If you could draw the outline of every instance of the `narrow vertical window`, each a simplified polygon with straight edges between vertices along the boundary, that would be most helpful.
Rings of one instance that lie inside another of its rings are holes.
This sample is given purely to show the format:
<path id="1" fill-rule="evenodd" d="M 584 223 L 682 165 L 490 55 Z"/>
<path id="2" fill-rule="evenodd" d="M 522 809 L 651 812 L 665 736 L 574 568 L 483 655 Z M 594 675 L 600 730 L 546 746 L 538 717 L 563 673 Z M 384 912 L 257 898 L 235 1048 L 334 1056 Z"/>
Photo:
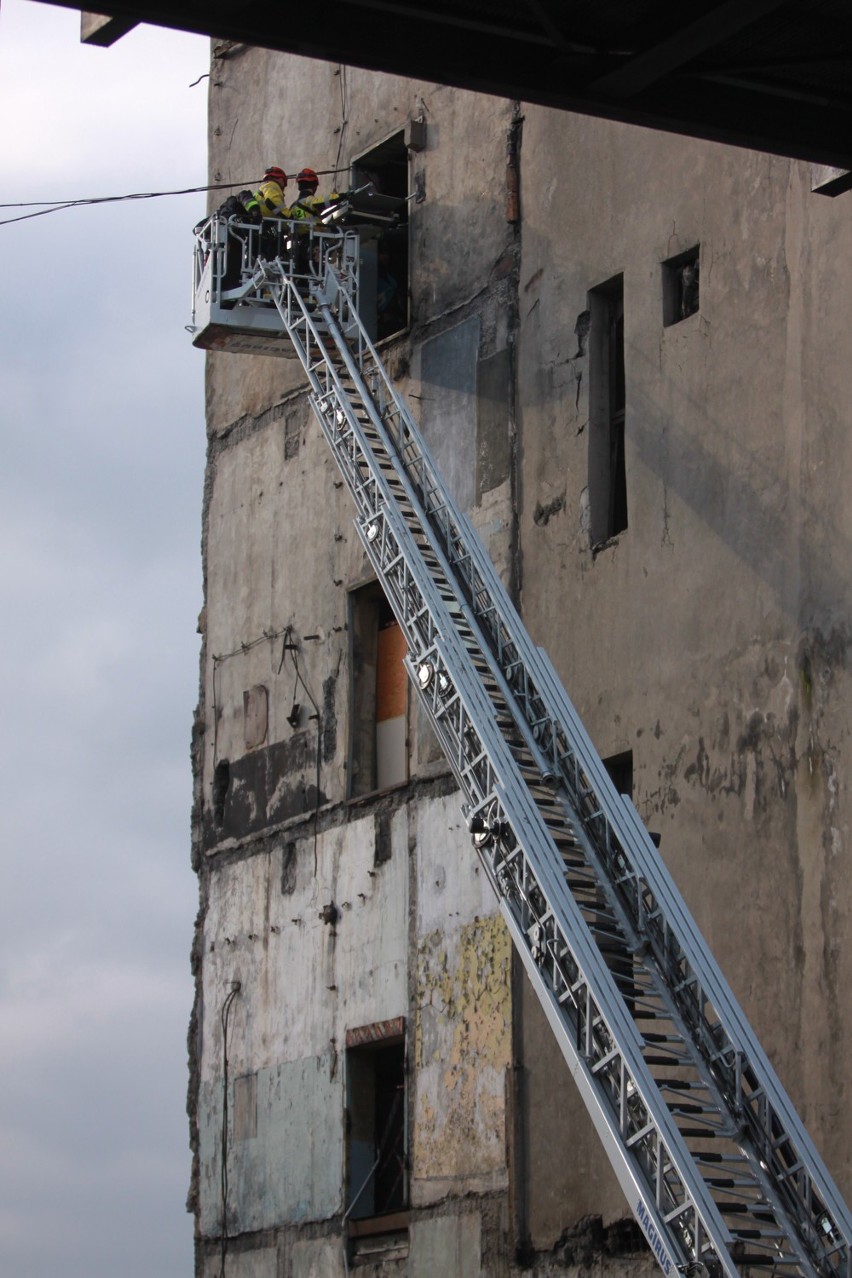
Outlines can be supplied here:
<path id="1" fill-rule="evenodd" d="M 625 456 L 625 381 L 623 276 L 619 275 L 589 293 L 590 329 L 590 402 L 589 481 L 590 531 L 592 546 L 598 546 L 627 528 L 627 502 Z"/>

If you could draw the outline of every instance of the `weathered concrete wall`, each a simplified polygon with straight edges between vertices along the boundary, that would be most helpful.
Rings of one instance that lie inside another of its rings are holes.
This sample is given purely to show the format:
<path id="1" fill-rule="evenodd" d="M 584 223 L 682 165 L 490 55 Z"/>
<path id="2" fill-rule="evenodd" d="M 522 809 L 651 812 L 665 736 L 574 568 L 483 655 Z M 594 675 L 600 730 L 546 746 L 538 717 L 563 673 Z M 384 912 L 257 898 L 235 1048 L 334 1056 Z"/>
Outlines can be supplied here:
<path id="1" fill-rule="evenodd" d="M 534 109 L 413 82 L 237 47 L 215 61 L 211 97 L 212 177 L 248 183 L 269 163 L 336 170 L 344 186 L 350 161 L 418 116 L 427 118 L 427 149 L 410 157 L 410 330 L 382 348 L 391 376 L 410 399 L 453 490 L 473 518 L 537 641 L 546 646 L 603 756 L 632 751 L 636 802 L 772 1058 L 842 1185 L 850 1187 L 847 1059 L 852 1023 L 841 993 L 850 979 L 847 763 L 850 523 L 842 482 L 850 459 L 848 338 L 852 300 L 842 269 L 852 249 L 844 204 L 810 196 L 806 166 Z M 239 980 L 230 1015 L 227 1221 L 237 1275 L 339 1275 L 344 1199 L 346 1030 L 405 1016 L 411 1199 L 408 1253 L 363 1261 L 364 1278 L 403 1273 L 514 1274 L 528 1233 L 534 1275 L 647 1273 L 623 1200 L 529 988 L 518 975 L 430 732 L 411 715 L 408 788 L 347 801 L 353 676 L 348 593 L 371 578 L 348 504 L 292 361 L 212 354 L 208 359 L 209 462 L 205 494 L 202 700 L 196 725 L 194 849 L 201 880 L 193 1108 L 198 1120 L 199 1275 L 214 1265 L 222 1222 L 223 1002 Z M 628 529 L 594 552 L 589 538 L 589 290 L 624 274 Z M 701 244 L 700 310 L 672 327 L 663 326 L 661 262 Z"/>
<path id="2" fill-rule="evenodd" d="M 399 1259 L 358 1257 L 364 1277 L 431 1271 L 449 1246 L 453 1272 L 473 1274 L 505 1252 L 506 1215 L 488 1205 L 507 1196 L 506 1083 L 512 1044 L 509 941 L 473 852 L 433 737 L 413 712 L 409 724 L 409 772 L 427 788 L 347 804 L 352 705 L 348 592 L 370 579 L 349 507 L 318 427 L 310 419 L 302 379 L 291 362 L 214 355 L 208 358 L 209 463 L 206 487 L 203 693 L 196 733 L 196 845 L 203 883 L 196 1014 L 199 1270 L 216 1263 L 223 1218 L 221 1171 L 223 1123 L 226 1135 L 228 1260 L 254 1278 L 276 1262 L 294 1275 L 342 1274 L 341 1218 L 345 1177 L 346 1031 L 356 1026 L 405 1017 L 409 1060 L 410 1200 L 417 1222 Z M 211 92 L 211 167 L 214 175 L 247 178 L 273 160 L 288 169 L 339 167 L 344 186 L 350 160 L 420 113 L 428 118 L 429 148 L 412 159 L 411 184 L 427 197 L 410 205 L 412 329 L 384 352 L 392 377 L 423 407 L 424 426 L 438 454 L 458 461 L 453 481 L 508 581 L 513 570 L 510 379 L 512 230 L 501 197 L 470 203 L 469 179 L 501 191 L 511 107 L 500 103 L 481 120 L 477 156 L 460 157 L 451 144 L 458 121 L 477 108 L 472 96 L 249 51 L 232 50 L 218 63 Z M 341 103 L 341 132 L 322 134 L 305 101 Z M 229 1015 L 227 1118 L 223 1111 L 222 1005 L 238 980 Z M 484 1203 L 460 1220 L 454 1206 L 469 1194 Z M 332 902 L 340 915 L 331 925 L 319 915 Z M 301 723 L 290 722 L 293 701 L 304 705 Z"/>
<path id="3" fill-rule="evenodd" d="M 293 843 L 277 839 L 270 850 L 216 869 L 205 924 L 201 1088 L 202 1231 L 215 1235 L 221 1221 L 222 1007 L 235 981 L 241 986 L 229 1012 L 228 1073 L 231 1081 L 256 1074 L 256 1121 L 240 1127 L 235 1097 L 230 1096 L 230 1181 L 234 1218 L 243 1233 L 283 1222 L 324 1218 L 342 1209 L 344 1074 L 341 1064 L 347 1028 L 407 1015 L 408 881 L 408 835 L 405 809 L 400 809 L 391 826 L 391 854 L 377 866 L 372 817 Z M 322 918 L 325 907 L 334 904 L 339 916 L 333 923 Z"/>
<path id="4" fill-rule="evenodd" d="M 848 649 L 850 511 L 837 484 L 850 459 L 848 335 L 852 300 L 836 269 L 852 250 L 847 210 L 811 196 L 805 165 L 530 109 L 524 124 L 524 190 L 524 210 L 519 371 L 524 615 L 534 636 L 546 645 L 602 755 L 632 750 L 637 802 L 735 990 L 840 1182 L 852 1189 L 848 1131 L 848 1082 L 841 1064 L 849 1052 L 852 1019 L 841 1010 L 852 967 L 849 945 L 848 806 L 843 758 L 850 693 Z M 590 289 L 624 272 L 628 529 L 593 555 L 588 532 L 589 354 L 580 331 Z M 700 312 L 671 327 L 662 327 L 661 262 L 699 243 L 701 255 Z M 559 1222 L 547 1212 L 540 1223 L 546 1236 Z M 544 182 L 539 156 L 550 157 Z"/>

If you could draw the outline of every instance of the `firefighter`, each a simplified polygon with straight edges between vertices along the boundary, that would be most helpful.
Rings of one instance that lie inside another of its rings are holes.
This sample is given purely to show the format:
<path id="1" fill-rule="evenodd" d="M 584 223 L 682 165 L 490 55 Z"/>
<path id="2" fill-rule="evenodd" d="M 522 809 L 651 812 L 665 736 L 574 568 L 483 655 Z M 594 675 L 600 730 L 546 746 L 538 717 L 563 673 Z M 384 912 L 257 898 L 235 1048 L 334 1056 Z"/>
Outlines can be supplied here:
<path id="1" fill-rule="evenodd" d="M 296 177 L 299 193 L 299 197 L 291 207 L 291 216 L 295 219 L 311 220 L 325 224 L 332 219 L 324 217 L 325 213 L 337 208 L 347 200 L 351 192 L 333 193 L 326 200 L 317 195 L 318 177 L 315 171 L 309 168 L 303 168 Z"/>
<path id="2" fill-rule="evenodd" d="M 280 256 L 283 250 L 280 219 L 290 218 L 290 211 L 285 202 L 284 193 L 288 179 L 284 170 L 277 166 L 271 166 L 266 169 L 261 186 L 245 203 L 248 220 L 261 222 L 261 230 L 259 240 L 259 257 L 270 259 Z"/>
<path id="3" fill-rule="evenodd" d="M 279 166 L 271 166 L 266 169 L 260 188 L 245 202 L 246 210 L 250 217 L 288 216 L 288 212 L 285 202 L 284 192 L 287 182 L 287 174 Z"/>
<path id="4" fill-rule="evenodd" d="M 323 200 L 317 196 L 318 182 L 318 177 L 315 171 L 309 168 L 303 168 L 297 176 L 296 180 L 299 194 L 297 199 L 290 208 L 290 216 L 295 220 L 318 220 L 320 214 L 325 206 Z"/>
<path id="5" fill-rule="evenodd" d="M 311 257 L 315 256 L 310 247 L 310 232 L 312 228 L 321 229 L 320 215 L 325 207 L 324 201 L 317 196 L 318 176 L 314 170 L 306 167 L 299 172 L 296 178 L 299 194 L 297 199 L 290 207 L 289 216 L 296 223 L 293 247 L 293 266 L 295 274 L 301 277 L 309 274 Z"/>

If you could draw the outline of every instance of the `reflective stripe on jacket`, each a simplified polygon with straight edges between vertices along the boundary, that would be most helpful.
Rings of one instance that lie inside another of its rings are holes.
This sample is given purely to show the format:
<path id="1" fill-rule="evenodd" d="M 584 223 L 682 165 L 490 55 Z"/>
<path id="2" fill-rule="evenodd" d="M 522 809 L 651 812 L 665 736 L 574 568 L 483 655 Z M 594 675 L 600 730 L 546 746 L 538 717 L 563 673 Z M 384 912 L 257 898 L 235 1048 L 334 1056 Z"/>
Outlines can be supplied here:
<path id="1" fill-rule="evenodd" d="M 278 183 L 270 180 L 262 184 L 259 189 L 245 205 L 248 212 L 258 211 L 262 216 L 288 216 L 288 211 L 285 205 L 284 192 Z"/>

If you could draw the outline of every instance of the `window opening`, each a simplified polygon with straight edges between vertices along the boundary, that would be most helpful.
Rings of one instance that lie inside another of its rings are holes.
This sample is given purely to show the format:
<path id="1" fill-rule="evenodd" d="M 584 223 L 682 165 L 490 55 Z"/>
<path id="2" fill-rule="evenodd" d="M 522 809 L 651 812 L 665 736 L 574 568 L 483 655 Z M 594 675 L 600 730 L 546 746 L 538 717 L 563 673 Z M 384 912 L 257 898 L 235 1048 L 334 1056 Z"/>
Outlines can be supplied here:
<path id="1" fill-rule="evenodd" d="M 408 777 L 408 754 L 407 679 L 403 661 L 406 651 L 404 636 L 378 583 L 373 583 L 350 594 L 351 676 L 351 717 L 349 767 L 349 797 L 358 797 L 405 782 Z"/>
<path id="2" fill-rule="evenodd" d="M 224 825 L 227 798 L 230 785 L 230 764 L 228 759 L 220 759 L 215 766 L 212 787 L 212 802 L 215 823 L 219 826 Z"/>
<path id="3" fill-rule="evenodd" d="M 618 793 L 622 795 L 626 795 L 632 799 L 633 793 L 633 752 L 629 750 L 603 760 L 604 766 Z"/>
<path id="4" fill-rule="evenodd" d="M 347 1048 L 347 1114 L 348 1118 L 347 1217 L 353 1221 L 383 1216 L 405 1210 L 408 1204 L 406 1097 L 405 1078 L 405 1045 L 403 1037 Z"/>
<path id="5" fill-rule="evenodd" d="M 368 187 L 353 197 L 354 221 L 361 226 L 361 316 L 374 340 L 382 340 L 407 327 L 409 286 L 408 204 L 409 165 L 404 131 L 400 131 L 352 162 L 352 191 Z"/>
<path id="6" fill-rule="evenodd" d="M 663 326 L 670 326 L 679 322 L 698 312 L 700 275 L 699 246 L 695 247 L 670 259 L 662 264 L 663 280 Z"/>
<path id="7" fill-rule="evenodd" d="M 590 331 L 590 407 L 589 474 L 590 530 L 592 546 L 598 546 L 627 528 L 627 508 L 625 446 L 626 385 L 625 381 L 623 276 L 619 275 L 589 293 Z"/>
<path id="8" fill-rule="evenodd" d="M 623 996 L 627 1007 L 632 1016 L 635 1012 L 636 985 L 634 975 L 634 958 L 629 948 L 613 937 L 605 954 L 605 961 Z M 602 760 L 605 768 L 618 793 L 632 799 L 633 793 L 633 752 L 629 750 Z"/>

